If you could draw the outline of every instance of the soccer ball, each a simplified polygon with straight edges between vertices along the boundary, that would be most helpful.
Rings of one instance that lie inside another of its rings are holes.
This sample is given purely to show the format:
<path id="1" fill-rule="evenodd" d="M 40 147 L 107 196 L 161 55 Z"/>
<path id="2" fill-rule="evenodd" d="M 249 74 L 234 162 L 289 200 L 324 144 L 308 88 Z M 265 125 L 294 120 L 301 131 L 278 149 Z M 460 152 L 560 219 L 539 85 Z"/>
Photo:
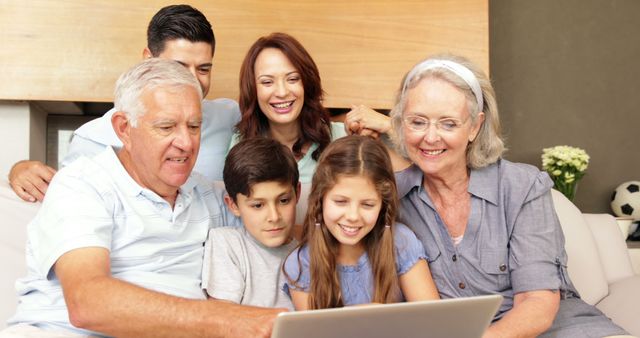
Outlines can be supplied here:
<path id="1" fill-rule="evenodd" d="M 630 181 L 621 184 L 616 188 L 611 197 L 611 207 L 614 214 L 620 217 L 631 217 L 636 220 L 640 219 L 640 181 Z"/>

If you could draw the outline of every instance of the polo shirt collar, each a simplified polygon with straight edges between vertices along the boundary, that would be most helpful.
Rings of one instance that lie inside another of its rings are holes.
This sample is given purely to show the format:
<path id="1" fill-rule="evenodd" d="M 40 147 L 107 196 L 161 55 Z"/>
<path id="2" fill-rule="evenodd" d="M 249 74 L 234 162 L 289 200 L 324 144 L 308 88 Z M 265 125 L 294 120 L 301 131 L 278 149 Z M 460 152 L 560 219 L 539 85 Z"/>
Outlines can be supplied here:
<path id="1" fill-rule="evenodd" d="M 179 189 L 179 194 L 180 194 L 184 196 L 191 196 L 197 185 L 197 181 L 194 176 L 194 172 L 192 171 L 189 176 L 187 180 Z"/>

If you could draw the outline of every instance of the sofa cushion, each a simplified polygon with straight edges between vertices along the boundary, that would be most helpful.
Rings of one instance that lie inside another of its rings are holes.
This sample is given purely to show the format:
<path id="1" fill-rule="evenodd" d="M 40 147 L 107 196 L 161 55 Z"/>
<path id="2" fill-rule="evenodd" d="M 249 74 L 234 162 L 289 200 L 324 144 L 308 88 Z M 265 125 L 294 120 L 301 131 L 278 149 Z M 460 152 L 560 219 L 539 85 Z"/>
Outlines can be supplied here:
<path id="1" fill-rule="evenodd" d="M 581 296 L 582 299 L 588 303 L 594 305 L 607 295 L 608 291 L 608 286 L 603 267 L 595 241 L 590 229 L 579 209 L 558 191 L 552 189 L 552 195 L 556 211 L 564 233 L 566 242 L 565 247 L 568 257 L 568 270 L 570 277 Z"/>
<path id="2" fill-rule="evenodd" d="M 635 275 L 609 285 L 609 295 L 595 306 L 605 313 L 608 317 L 613 318 L 615 323 L 624 328 L 631 334 L 640 338 L 640 322 L 638 314 L 638 295 L 640 283 L 640 275 Z"/>
<path id="3" fill-rule="evenodd" d="M 20 200 L 14 193 L 9 186 L 6 180 L 0 178 L 0 215 L 2 215 L 2 222 L 0 222 L 0 256 L 3 260 L 0 276 L 0 322 L 0 328 L 5 327 L 7 319 L 15 314 L 17 302 L 17 296 L 14 284 L 17 278 L 24 277 L 26 273 L 25 248 L 26 241 L 27 225 L 35 215 L 41 203 L 30 203 Z"/>

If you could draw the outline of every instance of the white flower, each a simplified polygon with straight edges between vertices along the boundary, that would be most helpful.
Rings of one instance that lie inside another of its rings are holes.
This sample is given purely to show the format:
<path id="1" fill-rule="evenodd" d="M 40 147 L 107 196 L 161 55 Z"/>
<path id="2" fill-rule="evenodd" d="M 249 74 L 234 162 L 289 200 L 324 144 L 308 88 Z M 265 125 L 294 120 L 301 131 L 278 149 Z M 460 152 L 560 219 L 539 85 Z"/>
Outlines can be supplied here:
<path id="1" fill-rule="evenodd" d="M 544 170 L 555 174 L 555 170 L 560 170 L 563 172 L 569 171 L 582 173 L 587 169 L 590 158 L 583 149 L 563 145 L 550 148 L 544 148 L 542 156 L 542 166 Z"/>
<path id="2" fill-rule="evenodd" d="M 570 198 L 573 198 L 577 181 L 583 177 L 588 166 L 590 158 L 588 154 L 582 149 L 564 145 L 543 149 L 542 158 L 542 169 L 548 172 L 554 183 L 554 187 Z"/>

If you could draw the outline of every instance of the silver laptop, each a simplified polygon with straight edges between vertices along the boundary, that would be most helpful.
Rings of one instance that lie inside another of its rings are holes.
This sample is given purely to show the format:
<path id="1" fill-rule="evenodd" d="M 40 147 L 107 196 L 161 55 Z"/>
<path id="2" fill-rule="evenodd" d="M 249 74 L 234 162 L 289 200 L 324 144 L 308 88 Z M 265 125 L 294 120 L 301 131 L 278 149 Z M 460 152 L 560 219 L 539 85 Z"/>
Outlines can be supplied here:
<path id="1" fill-rule="evenodd" d="M 480 338 L 490 323 L 502 301 L 502 295 L 489 295 L 466 298 L 459 298 L 442 300 L 360 306 L 318 310 L 281 313 L 276 319 L 271 338 L 359 338 L 414 338 Z"/>

